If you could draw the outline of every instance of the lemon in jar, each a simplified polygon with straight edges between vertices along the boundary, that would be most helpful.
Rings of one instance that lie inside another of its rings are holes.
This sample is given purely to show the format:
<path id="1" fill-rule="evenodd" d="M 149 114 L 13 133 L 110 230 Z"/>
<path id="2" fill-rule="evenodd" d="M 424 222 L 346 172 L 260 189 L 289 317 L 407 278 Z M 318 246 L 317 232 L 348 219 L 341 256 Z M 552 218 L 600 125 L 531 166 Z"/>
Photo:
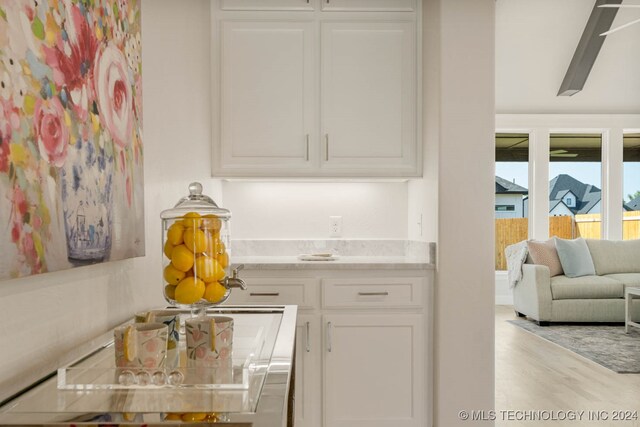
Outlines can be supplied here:
<path id="1" fill-rule="evenodd" d="M 206 284 L 205 292 L 204 295 L 204 299 L 212 303 L 216 303 L 222 300 L 227 291 L 227 290 L 223 285 L 218 282 L 212 282 Z"/>
<path id="2" fill-rule="evenodd" d="M 172 224 L 167 231 L 167 240 L 170 244 L 174 246 L 179 245 L 183 243 L 184 226 L 181 223 L 177 222 Z"/>
<path id="3" fill-rule="evenodd" d="M 184 243 L 186 247 L 190 249 L 194 253 L 199 253 L 205 251 L 207 244 L 207 239 L 205 234 L 202 230 L 195 228 L 190 227 L 185 229 L 184 234 Z"/>
<path id="4" fill-rule="evenodd" d="M 177 285 L 185 276 L 185 272 L 178 269 L 171 264 L 170 264 L 165 267 L 163 274 L 165 281 L 171 285 Z"/>
<path id="5" fill-rule="evenodd" d="M 227 267 L 229 264 L 229 258 L 228 253 L 224 252 L 217 256 L 218 263 L 220 264 L 223 269 Z"/>
<path id="6" fill-rule="evenodd" d="M 171 254 L 173 250 L 174 247 L 169 240 L 167 240 L 164 245 L 163 250 L 163 252 L 168 259 L 171 259 Z"/>
<path id="7" fill-rule="evenodd" d="M 175 301 L 181 304 L 193 304 L 199 301 L 203 297 L 205 290 L 205 285 L 203 281 L 194 277 L 186 277 L 176 286 L 175 293 Z"/>
<path id="8" fill-rule="evenodd" d="M 198 228 L 200 227 L 202 222 L 200 213 L 194 212 L 189 212 L 183 216 L 182 225 L 183 223 L 184 227 Z"/>
<path id="9" fill-rule="evenodd" d="M 175 268 L 183 272 L 186 272 L 192 268 L 194 263 L 194 254 L 184 245 L 178 245 L 172 250 L 171 263 Z"/>

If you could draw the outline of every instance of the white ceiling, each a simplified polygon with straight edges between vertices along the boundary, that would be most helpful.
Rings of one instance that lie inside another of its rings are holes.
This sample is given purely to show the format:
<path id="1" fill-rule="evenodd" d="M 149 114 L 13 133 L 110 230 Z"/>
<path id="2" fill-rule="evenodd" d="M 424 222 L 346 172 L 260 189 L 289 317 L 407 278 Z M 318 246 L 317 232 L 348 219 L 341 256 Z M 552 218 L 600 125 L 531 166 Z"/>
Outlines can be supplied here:
<path id="1" fill-rule="evenodd" d="M 606 39 L 583 90 L 572 97 L 560 97 L 556 96 L 592 9 L 596 0 L 496 0 L 496 109 L 498 113 L 640 113 L 640 23 L 610 35 Z M 622 9 L 618 13 L 612 27 L 640 18 L 640 9 Z M 639 0 L 632 1 L 624 0 L 628 4 L 639 4 Z"/>

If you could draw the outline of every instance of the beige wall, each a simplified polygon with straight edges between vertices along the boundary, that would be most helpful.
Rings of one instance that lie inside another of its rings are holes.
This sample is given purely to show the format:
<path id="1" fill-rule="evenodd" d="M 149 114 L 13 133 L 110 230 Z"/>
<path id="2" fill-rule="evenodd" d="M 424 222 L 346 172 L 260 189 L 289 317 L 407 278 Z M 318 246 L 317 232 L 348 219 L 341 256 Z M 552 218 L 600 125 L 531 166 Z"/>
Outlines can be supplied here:
<path id="1" fill-rule="evenodd" d="M 479 426 L 480 422 L 463 421 L 457 416 L 460 410 L 491 410 L 494 405 L 494 293 L 493 250 L 488 250 L 493 246 L 494 136 L 494 0 L 427 0 L 427 3 L 439 2 L 440 32 L 440 55 L 438 213 L 438 263 L 435 302 L 434 364 L 435 388 L 434 427 Z"/>

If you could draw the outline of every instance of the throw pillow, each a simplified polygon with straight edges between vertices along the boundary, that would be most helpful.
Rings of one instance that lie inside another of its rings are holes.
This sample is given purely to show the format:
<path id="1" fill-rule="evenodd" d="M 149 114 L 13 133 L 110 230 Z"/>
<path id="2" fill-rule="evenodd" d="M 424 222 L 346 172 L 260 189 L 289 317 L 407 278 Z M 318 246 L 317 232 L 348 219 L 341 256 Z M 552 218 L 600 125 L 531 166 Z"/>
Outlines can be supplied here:
<path id="1" fill-rule="evenodd" d="M 595 275 L 595 269 L 593 261 L 586 242 L 583 238 L 568 240 L 555 237 L 555 243 L 557 251 L 565 276 L 570 277 L 577 277 L 589 275 Z"/>
<path id="2" fill-rule="evenodd" d="M 549 268 L 551 277 L 563 274 L 563 269 L 558 254 L 554 240 L 551 239 L 546 241 L 534 241 L 532 240 L 527 242 L 528 250 L 534 264 L 547 266 Z"/>

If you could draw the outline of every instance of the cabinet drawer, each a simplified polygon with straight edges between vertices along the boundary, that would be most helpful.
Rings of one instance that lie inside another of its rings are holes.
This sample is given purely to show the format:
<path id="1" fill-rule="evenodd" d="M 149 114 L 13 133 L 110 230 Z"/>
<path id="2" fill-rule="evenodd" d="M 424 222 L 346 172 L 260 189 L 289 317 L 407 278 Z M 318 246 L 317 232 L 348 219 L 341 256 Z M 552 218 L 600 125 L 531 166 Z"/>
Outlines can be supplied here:
<path id="1" fill-rule="evenodd" d="M 221 6 L 222 10 L 231 10 L 229 11 L 240 10 L 263 11 L 265 10 L 284 11 L 297 11 L 314 10 L 313 6 L 316 0 L 222 0 Z"/>
<path id="2" fill-rule="evenodd" d="M 323 11 L 405 11 L 410 12 L 415 10 L 415 0 L 321 0 L 321 7 Z"/>
<path id="3" fill-rule="evenodd" d="M 258 304 L 297 305 L 301 308 L 314 308 L 317 304 L 317 280 L 312 278 L 246 278 L 247 289 L 244 291 L 238 289 L 234 289 L 228 301 L 228 304 Z"/>
<path id="4" fill-rule="evenodd" d="M 424 279 L 416 276 L 406 278 L 374 278 L 352 279 L 326 279 L 322 281 L 323 303 L 324 307 L 413 307 L 422 305 L 422 289 L 424 285 Z"/>

